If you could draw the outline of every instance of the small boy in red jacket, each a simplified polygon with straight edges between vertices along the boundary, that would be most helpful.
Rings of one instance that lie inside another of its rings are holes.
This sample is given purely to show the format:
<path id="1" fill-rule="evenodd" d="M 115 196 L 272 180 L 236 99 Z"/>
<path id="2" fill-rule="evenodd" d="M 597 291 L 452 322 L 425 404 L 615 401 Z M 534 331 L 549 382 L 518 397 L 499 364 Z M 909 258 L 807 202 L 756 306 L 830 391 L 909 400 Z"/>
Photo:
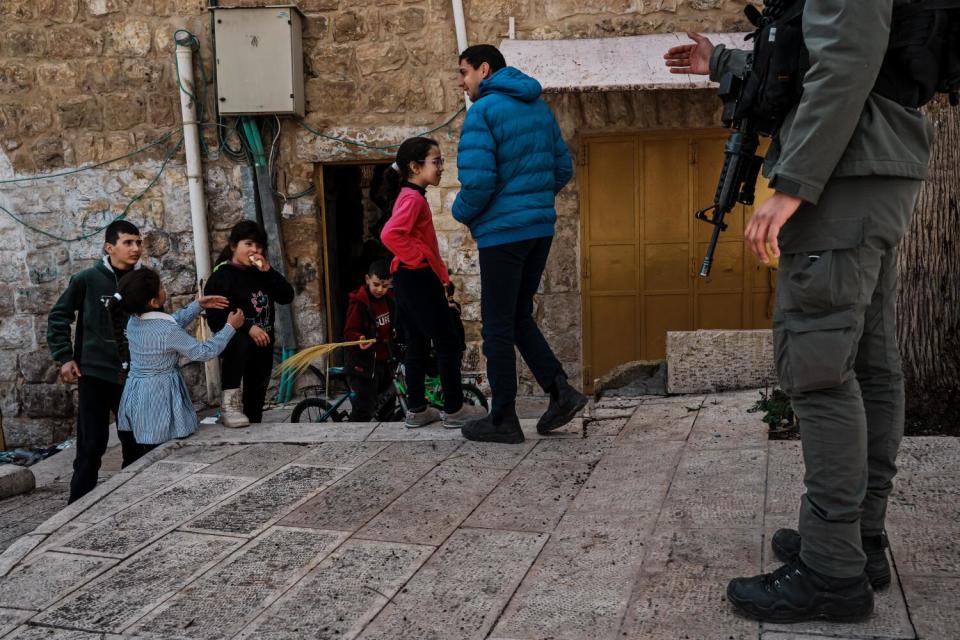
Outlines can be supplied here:
<path id="1" fill-rule="evenodd" d="M 347 352 L 346 365 L 350 386 L 357 393 L 348 420 L 357 422 L 367 422 L 374 418 L 377 408 L 377 399 L 393 384 L 393 374 L 390 364 L 390 350 L 394 335 L 394 302 L 391 287 L 392 279 L 388 262 L 379 259 L 371 264 L 365 277 L 365 284 L 350 294 L 343 339 L 353 341 L 375 338 L 378 342 L 369 345 L 350 347 Z"/>

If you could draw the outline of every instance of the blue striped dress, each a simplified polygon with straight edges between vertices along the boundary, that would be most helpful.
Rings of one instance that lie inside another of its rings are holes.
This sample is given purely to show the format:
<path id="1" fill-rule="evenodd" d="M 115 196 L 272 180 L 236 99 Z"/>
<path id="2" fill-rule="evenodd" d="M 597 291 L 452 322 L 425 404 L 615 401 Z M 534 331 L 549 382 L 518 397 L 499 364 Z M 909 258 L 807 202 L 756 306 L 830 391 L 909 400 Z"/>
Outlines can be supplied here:
<path id="1" fill-rule="evenodd" d="M 178 365 L 181 356 L 193 361 L 203 362 L 217 357 L 226 347 L 236 331 L 228 323 L 216 335 L 201 343 L 185 331 L 185 327 L 199 315 L 201 310 L 199 302 L 194 301 L 188 306 L 170 315 L 158 311 L 130 317 L 126 329 L 130 354 L 130 369 L 121 399 L 117 424 L 119 430 L 132 431 L 139 444 L 160 444 L 175 438 L 183 438 L 195 432 L 198 425 L 197 415 Z"/>

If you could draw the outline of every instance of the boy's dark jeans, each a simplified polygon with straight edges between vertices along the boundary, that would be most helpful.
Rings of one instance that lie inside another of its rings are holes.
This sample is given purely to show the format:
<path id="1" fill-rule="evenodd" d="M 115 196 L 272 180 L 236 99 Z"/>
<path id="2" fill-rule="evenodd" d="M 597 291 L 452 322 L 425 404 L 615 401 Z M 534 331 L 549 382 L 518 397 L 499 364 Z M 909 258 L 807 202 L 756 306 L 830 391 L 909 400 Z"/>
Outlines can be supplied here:
<path id="1" fill-rule="evenodd" d="M 349 380 L 351 388 L 356 392 L 356 398 L 352 400 L 352 406 L 349 418 L 350 422 L 367 422 L 374 418 L 375 413 L 378 413 L 378 400 L 393 384 L 392 370 L 388 361 L 377 361 L 375 365 L 374 377 L 370 378 L 359 376 L 350 376 Z"/>
<path id="2" fill-rule="evenodd" d="M 246 333 L 237 333 L 230 341 L 221 355 L 222 375 L 222 389 L 238 389 L 242 386 L 242 401 L 244 413 L 252 424 L 262 422 L 264 401 L 273 367 L 274 349 L 273 341 L 266 347 L 258 347 Z"/>
<path id="3" fill-rule="evenodd" d="M 107 448 L 109 437 L 110 413 L 117 414 L 123 389 L 122 385 L 88 376 L 81 376 L 78 382 L 78 393 L 79 399 L 77 427 L 76 455 L 73 466 L 74 470 L 71 482 L 69 502 L 74 502 L 92 490 L 96 485 L 103 455 Z M 131 431 L 117 431 L 121 444 L 123 461 L 122 466 L 126 467 L 142 455 Z"/>
<path id="4" fill-rule="evenodd" d="M 539 287 L 553 239 L 549 237 L 516 242 L 479 249 L 482 293 L 481 304 L 483 351 L 487 361 L 487 372 L 492 394 L 491 418 L 496 422 L 513 409 L 517 392 L 517 377 L 515 355 L 515 346 L 534 375 L 539 385 L 547 391 L 562 370 L 561 365 L 543 336 L 533 317 L 533 299 Z"/>
<path id="5" fill-rule="evenodd" d="M 435 350 L 444 397 L 444 411 L 449 414 L 459 411 L 464 403 L 461 385 L 461 343 L 449 309 L 445 291 L 438 277 L 429 268 L 410 270 L 400 268 L 394 275 L 393 283 L 399 314 L 406 334 L 407 346 L 405 361 L 405 373 L 407 385 L 407 406 L 413 410 L 419 410 L 426 407 L 425 384 L 425 373 L 430 357 L 431 339 Z"/>

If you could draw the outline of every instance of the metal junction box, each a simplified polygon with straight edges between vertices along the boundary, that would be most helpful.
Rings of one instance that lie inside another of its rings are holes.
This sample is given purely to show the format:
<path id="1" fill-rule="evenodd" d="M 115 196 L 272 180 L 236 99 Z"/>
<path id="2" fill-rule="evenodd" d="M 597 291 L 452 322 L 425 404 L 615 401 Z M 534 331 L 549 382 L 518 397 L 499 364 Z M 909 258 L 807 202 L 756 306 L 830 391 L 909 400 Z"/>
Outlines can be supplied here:
<path id="1" fill-rule="evenodd" d="M 215 7 L 210 9 L 214 15 L 215 52 L 219 114 L 225 115 L 271 114 L 303 116 L 305 103 L 302 46 L 302 31 L 303 15 L 294 5 L 252 8 Z"/>

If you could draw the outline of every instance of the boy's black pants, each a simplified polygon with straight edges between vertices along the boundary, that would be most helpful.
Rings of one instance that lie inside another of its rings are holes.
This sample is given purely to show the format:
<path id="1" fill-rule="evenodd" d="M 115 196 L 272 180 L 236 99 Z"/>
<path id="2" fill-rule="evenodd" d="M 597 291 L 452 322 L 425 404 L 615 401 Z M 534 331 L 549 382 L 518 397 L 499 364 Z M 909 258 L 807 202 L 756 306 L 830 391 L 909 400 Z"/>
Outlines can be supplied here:
<path id="1" fill-rule="evenodd" d="M 552 386 L 557 375 L 564 371 L 533 318 L 533 299 L 539 287 L 552 244 L 552 238 L 547 237 L 511 243 L 479 249 L 482 294 L 481 305 L 483 351 L 487 361 L 487 372 L 492 394 L 491 415 L 495 421 L 514 409 L 517 387 L 515 347 L 520 353 L 541 387 L 546 391 Z"/>
<path id="2" fill-rule="evenodd" d="M 71 482 L 69 502 L 73 502 L 89 492 L 96 486 L 103 455 L 107 448 L 109 437 L 110 413 L 117 414 L 123 389 L 122 385 L 93 377 L 81 376 L 78 382 L 79 405 L 78 409 L 76 455 L 73 466 L 74 470 Z M 122 466 L 126 467 L 143 454 L 141 446 L 136 443 L 132 431 L 118 431 L 122 452 L 123 461 Z"/>
<path id="3" fill-rule="evenodd" d="M 459 411 L 464 403 L 461 382 L 461 340 L 454 325 L 443 286 L 438 278 L 430 268 L 413 270 L 400 269 L 394 274 L 393 283 L 398 308 L 407 343 L 405 362 L 405 373 L 407 385 L 407 406 L 412 410 L 421 410 L 427 407 L 425 392 L 425 373 L 430 357 L 430 345 L 432 340 L 436 356 L 444 397 L 444 411 L 449 414 Z"/>
<path id="4" fill-rule="evenodd" d="M 222 377 L 222 386 L 223 390 L 240 388 L 242 383 L 242 401 L 244 413 L 252 424 L 262 422 L 264 401 L 273 367 L 274 351 L 273 341 L 266 347 L 258 347 L 246 333 L 237 333 L 231 340 L 221 355 Z"/>
<path id="5" fill-rule="evenodd" d="M 350 422 L 367 422 L 373 419 L 375 415 L 383 415 L 378 410 L 378 402 L 380 398 L 393 384 L 392 370 L 388 361 L 377 361 L 375 365 L 374 376 L 370 378 L 361 376 L 350 376 L 349 380 L 351 388 L 356 394 L 355 398 L 351 400 L 352 406 L 349 418 Z"/>

